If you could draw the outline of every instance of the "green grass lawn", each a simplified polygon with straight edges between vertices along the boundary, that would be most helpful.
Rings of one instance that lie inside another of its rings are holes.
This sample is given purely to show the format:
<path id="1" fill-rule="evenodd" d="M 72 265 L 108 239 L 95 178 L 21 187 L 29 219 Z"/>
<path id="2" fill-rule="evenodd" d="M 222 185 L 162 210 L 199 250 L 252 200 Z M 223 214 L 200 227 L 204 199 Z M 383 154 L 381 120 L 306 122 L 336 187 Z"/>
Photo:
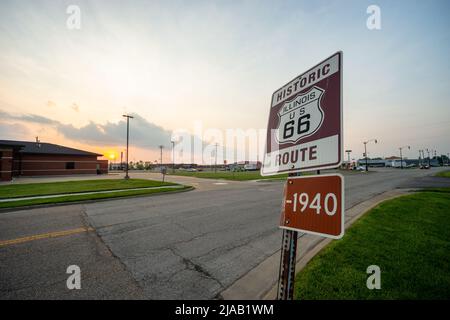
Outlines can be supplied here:
<path id="1" fill-rule="evenodd" d="M 124 197 L 131 196 L 150 195 L 151 194 L 190 189 L 191 187 L 187 186 L 183 186 L 179 188 L 166 188 L 156 189 L 136 190 L 96 194 L 83 195 L 65 196 L 58 197 L 56 198 L 38 199 L 23 200 L 11 202 L 0 202 L 0 208 L 14 208 L 26 206 L 48 204 L 52 204 L 74 202 L 80 201 L 93 200 Z"/>
<path id="2" fill-rule="evenodd" d="M 83 192 L 114 190 L 135 188 L 152 187 L 167 185 L 173 185 L 173 183 L 163 183 L 159 181 L 140 179 L 101 179 L 97 180 L 82 180 L 58 182 L 19 184 L 0 185 L 0 199 L 23 197 L 31 196 L 48 195 Z"/>
<path id="3" fill-rule="evenodd" d="M 442 171 L 436 174 L 437 175 L 435 176 L 442 177 L 450 178 L 450 170 L 446 171 Z"/>
<path id="4" fill-rule="evenodd" d="M 131 179 L 127 180 L 121 179 L 104 179 L 100 180 L 83 180 L 47 183 L 13 184 L 0 186 L 0 199 L 5 199 L 34 196 L 48 195 L 63 195 L 56 198 L 38 199 L 28 199 L 24 200 L 0 202 L 0 208 L 11 208 L 34 205 L 43 204 L 59 203 L 101 199 L 151 194 L 172 191 L 180 191 L 191 187 L 183 186 L 175 189 L 169 187 L 177 184 L 172 183 L 141 179 Z M 126 189 L 157 187 L 166 187 L 168 188 L 135 190 L 126 190 L 118 192 L 110 192 L 98 194 L 83 194 L 68 196 L 62 196 L 68 193 L 78 193 L 96 191 L 108 191 Z"/>
<path id="5" fill-rule="evenodd" d="M 421 192 L 384 202 L 360 218 L 346 233 L 343 239 L 334 241 L 313 258 L 296 277 L 295 299 L 450 299 L 450 188 Z M 369 265 L 378 265 L 381 270 L 381 290 L 369 290 L 366 286 L 368 275 L 365 271 Z"/>
<path id="6" fill-rule="evenodd" d="M 215 172 L 211 171 L 202 171 L 192 172 L 181 170 L 175 170 L 175 172 L 173 175 L 187 176 L 191 176 L 199 178 L 216 179 L 222 179 L 240 181 L 250 180 L 267 179 L 273 180 L 276 179 L 282 179 L 287 177 L 287 174 L 283 174 L 271 176 L 261 176 L 259 171 L 244 171 L 240 172 L 220 171 Z M 168 170 L 167 174 L 172 175 L 172 171 Z"/>

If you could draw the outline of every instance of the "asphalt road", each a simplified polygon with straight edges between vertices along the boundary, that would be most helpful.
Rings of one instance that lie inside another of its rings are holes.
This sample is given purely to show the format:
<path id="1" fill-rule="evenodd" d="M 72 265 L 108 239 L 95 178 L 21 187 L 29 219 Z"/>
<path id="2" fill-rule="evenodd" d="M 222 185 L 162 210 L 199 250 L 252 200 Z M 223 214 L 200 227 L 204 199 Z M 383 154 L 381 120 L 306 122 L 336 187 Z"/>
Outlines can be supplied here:
<path id="1" fill-rule="evenodd" d="M 197 190 L 183 193 L 107 201 L 0 213 L 0 299 L 7 299 L 181 299 L 204 299 L 219 298 L 222 291 L 279 249 L 282 235 L 277 227 L 279 218 L 283 182 L 234 182 L 169 176 L 168 180 L 194 185 Z M 450 186 L 450 180 L 429 177 L 441 169 L 434 168 L 429 170 L 414 170 L 378 169 L 374 172 L 345 174 L 345 207 L 349 208 L 380 193 L 397 188 L 416 188 L 424 186 Z M 81 290 L 67 290 L 66 281 L 69 276 L 65 271 L 69 265 L 78 265 L 81 270 Z M 132 173 L 135 178 L 159 178 L 158 174 Z M 69 235 L 54 234 L 57 232 L 76 229 Z M 41 240 L 30 237 L 41 234 Z M 13 240 L 10 244 L 3 240 Z"/>

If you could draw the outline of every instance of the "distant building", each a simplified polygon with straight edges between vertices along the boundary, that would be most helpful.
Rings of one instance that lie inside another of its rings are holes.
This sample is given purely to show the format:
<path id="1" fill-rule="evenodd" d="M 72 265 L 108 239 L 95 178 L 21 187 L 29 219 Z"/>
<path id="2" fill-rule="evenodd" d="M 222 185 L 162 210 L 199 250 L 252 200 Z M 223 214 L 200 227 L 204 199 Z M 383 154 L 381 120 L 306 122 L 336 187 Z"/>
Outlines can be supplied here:
<path id="1" fill-rule="evenodd" d="M 408 159 L 404 157 L 402 158 L 395 156 L 391 156 L 384 159 L 381 158 L 369 159 L 367 161 L 369 167 L 389 167 L 393 168 L 408 167 L 412 167 L 419 166 L 419 159 Z M 365 166 L 366 162 L 365 158 L 357 160 L 357 166 Z M 423 160 L 422 158 L 421 162 L 427 163 L 428 159 Z M 433 166 L 433 158 L 431 162 Z M 436 160 L 434 163 L 437 164 Z"/>
<path id="2" fill-rule="evenodd" d="M 253 171 L 260 170 L 261 168 L 262 163 L 259 161 L 240 161 L 232 164 L 228 164 L 227 167 L 228 170 L 235 171 Z"/>
<path id="3" fill-rule="evenodd" d="M 261 167 L 262 163 L 258 161 L 249 161 L 245 164 L 244 165 L 244 169 L 247 171 L 256 171 L 261 169 Z"/>
<path id="4" fill-rule="evenodd" d="M 386 160 L 386 167 L 398 168 L 402 167 L 406 167 L 407 165 L 406 161 L 404 160 L 396 159 L 394 160 Z"/>
<path id="5" fill-rule="evenodd" d="M 109 170 L 124 170 L 124 169 L 126 165 L 127 164 L 121 163 L 110 163 L 109 168 Z"/>
<path id="6" fill-rule="evenodd" d="M 404 159 L 404 162 L 405 160 L 407 166 L 419 166 L 420 164 L 420 163 L 419 159 Z"/>
<path id="7" fill-rule="evenodd" d="M 385 167 L 386 165 L 386 161 L 382 159 L 367 159 L 367 165 L 370 167 Z M 357 166 L 365 166 L 366 164 L 366 159 L 364 158 L 362 159 L 358 159 L 357 162 Z"/>
<path id="8" fill-rule="evenodd" d="M 422 159 L 421 162 L 423 164 L 428 165 L 428 164 L 432 167 L 437 167 L 441 166 L 441 165 L 438 160 L 439 159 L 434 158 L 432 159 L 424 158 L 426 159 Z"/>
<path id="9" fill-rule="evenodd" d="M 386 157 L 385 160 L 390 161 L 400 160 L 401 158 L 397 156 L 389 156 L 391 157 Z"/>
<path id="10" fill-rule="evenodd" d="M 350 161 L 350 162 L 346 160 L 343 161 L 340 167 L 342 169 L 347 169 L 348 171 L 348 169 L 352 170 L 353 169 L 357 166 L 357 163 L 354 159 Z"/>
<path id="11" fill-rule="evenodd" d="M 0 140 L 0 180 L 5 181 L 9 181 L 15 176 L 33 176 L 56 175 L 85 174 L 99 174 L 108 172 L 108 160 L 98 160 L 98 157 L 103 155 L 49 143 L 21 141 Z"/>

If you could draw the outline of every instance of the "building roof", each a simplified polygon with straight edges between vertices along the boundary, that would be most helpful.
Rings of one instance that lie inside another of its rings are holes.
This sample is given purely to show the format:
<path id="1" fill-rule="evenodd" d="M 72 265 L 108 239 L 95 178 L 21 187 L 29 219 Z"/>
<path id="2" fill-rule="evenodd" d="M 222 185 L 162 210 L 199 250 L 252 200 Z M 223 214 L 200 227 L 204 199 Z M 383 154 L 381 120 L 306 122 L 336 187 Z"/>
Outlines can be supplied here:
<path id="1" fill-rule="evenodd" d="M 0 140 L 0 145 L 6 146 L 17 147 L 21 148 L 19 152 L 26 154 L 50 154 L 67 155 L 90 156 L 103 156 L 100 154 L 94 153 L 82 150 L 67 147 L 55 144 L 39 142 L 20 141 L 6 140 Z"/>

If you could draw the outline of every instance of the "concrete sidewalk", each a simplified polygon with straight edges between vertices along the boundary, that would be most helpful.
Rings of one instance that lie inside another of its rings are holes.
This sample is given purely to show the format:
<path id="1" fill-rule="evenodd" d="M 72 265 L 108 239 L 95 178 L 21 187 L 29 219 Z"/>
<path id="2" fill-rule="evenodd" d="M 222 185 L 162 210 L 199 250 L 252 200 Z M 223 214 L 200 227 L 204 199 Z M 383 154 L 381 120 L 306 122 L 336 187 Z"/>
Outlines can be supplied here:
<path id="1" fill-rule="evenodd" d="M 263 299 L 267 300 L 276 299 L 280 256 L 280 249 L 272 255 L 242 277 L 220 294 L 223 299 L 230 300 L 258 300 Z M 312 258 L 323 248 L 333 240 L 331 239 L 303 233 L 300 233 L 298 240 L 297 255 L 296 272 L 301 271 Z M 364 214 L 382 202 L 394 198 L 407 194 L 411 189 L 396 189 L 396 190 L 385 192 L 352 207 L 345 212 L 345 230 L 349 227 L 359 218 Z"/>

